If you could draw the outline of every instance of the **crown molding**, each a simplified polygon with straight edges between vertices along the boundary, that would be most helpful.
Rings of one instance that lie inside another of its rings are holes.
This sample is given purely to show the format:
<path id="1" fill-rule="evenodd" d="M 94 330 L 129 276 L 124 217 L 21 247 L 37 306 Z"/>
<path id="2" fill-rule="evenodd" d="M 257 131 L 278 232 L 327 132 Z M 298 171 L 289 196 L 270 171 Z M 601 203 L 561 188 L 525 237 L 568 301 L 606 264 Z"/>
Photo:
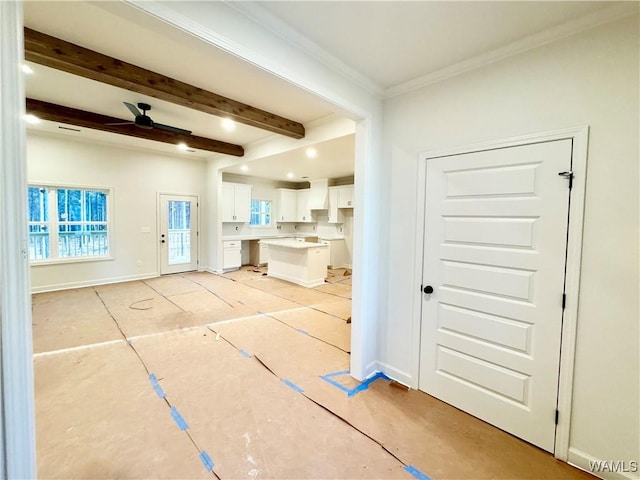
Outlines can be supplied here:
<path id="1" fill-rule="evenodd" d="M 638 13 L 638 2 L 621 2 L 615 6 L 592 13 L 564 23 L 560 25 L 526 37 L 488 52 L 389 88 L 384 91 L 384 98 L 388 99 L 414 91 L 424 87 L 444 80 L 485 66 L 576 34 L 598 26 L 618 20 Z"/>
<path id="2" fill-rule="evenodd" d="M 335 56 L 320 47 L 310 39 L 270 12 L 258 2 L 233 1 L 225 0 L 225 4 L 277 36 L 284 40 L 295 48 L 303 52 L 364 90 L 379 99 L 383 97 L 384 91 L 383 87 L 353 68 L 349 66 Z"/>

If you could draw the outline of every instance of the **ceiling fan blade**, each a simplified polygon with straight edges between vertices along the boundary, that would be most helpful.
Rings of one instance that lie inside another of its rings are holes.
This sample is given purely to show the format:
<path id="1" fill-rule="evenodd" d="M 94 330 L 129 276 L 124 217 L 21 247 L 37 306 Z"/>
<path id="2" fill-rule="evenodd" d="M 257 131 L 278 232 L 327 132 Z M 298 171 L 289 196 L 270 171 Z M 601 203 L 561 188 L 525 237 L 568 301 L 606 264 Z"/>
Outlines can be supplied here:
<path id="1" fill-rule="evenodd" d="M 123 102 L 125 105 L 131 112 L 135 117 L 142 115 L 142 114 L 136 106 L 132 104 L 127 102 Z"/>
<path id="2" fill-rule="evenodd" d="M 175 133 L 187 135 L 191 135 L 191 131 L 167 125 L 156 123 L 154 121 L 153 127 L 156 128 L 168 131 Z"/>
<path id="3" fill-rule="evenodd" d="M 128 121 L 130 122 L 125 122 L 109 123 L 104 124 L 106 125 L 129 125 L 134 124 L 136 123 L 132 122 Z"/>

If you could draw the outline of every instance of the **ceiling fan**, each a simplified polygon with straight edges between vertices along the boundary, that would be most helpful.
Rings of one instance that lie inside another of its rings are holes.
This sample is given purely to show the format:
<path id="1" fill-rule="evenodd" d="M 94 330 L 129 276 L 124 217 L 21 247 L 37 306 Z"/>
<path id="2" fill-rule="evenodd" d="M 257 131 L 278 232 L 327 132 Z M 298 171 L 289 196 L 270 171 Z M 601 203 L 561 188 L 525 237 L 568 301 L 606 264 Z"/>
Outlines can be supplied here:
<path id="1" fill-rule="evenodd" d="M 155 128 L 175 133 L 187 135 L 191 135 L 191 131 L 167 125 L 156 123 L 145 113 L 151 109 L 150 104 L 142 103 L 138 103 L 137 106 L 127 102 L 123 102 L 124 104 L 131 112 L 135 116 L 134 121 L 130 122 L 111 123 L 106 125 L 124 125 L 133 124 L 141 128 L 150 129 Z"/>

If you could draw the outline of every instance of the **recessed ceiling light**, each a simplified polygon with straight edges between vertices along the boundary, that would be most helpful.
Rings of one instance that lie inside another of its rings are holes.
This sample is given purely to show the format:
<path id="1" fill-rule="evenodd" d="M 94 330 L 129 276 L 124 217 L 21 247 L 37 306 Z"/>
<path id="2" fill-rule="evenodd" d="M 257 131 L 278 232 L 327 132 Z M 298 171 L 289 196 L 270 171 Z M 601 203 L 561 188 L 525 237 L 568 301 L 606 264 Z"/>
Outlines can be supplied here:
<path id="1" fill-rule="evenodd" d="M 190 149 L 189 148 L 185 143 L 179 143 L 177 146 L 178 149 L 182 151 L 186 151 Z"/>
<path id="2" fill-rule="evenodd" d="M 247 165 L 242 165 L 240 168 L 241 171 L 246 172 L 250 169 L 249 168 Z"/>
<path id="3" fill-rule="evenodd" d="M 228 118 L 224 118 L 221 123 L 223 128 L 228 131 L 232 131 L 235 130 L 236 125 L 234 121 Z"/>
<path id="4" fill-rule="evenodd" d="M 41 121 L 38 117 L 32 114 L 26 114 L 24 118 L 27 123 L 32 124 L 39 124 Z"/>
<path id="5" fill-rule="evenodd" d="M 309 158 L 313 158 L 317 157 L 317 151 L 315 148 L 311 147 L 309 148 L 307 148 L 305 152 L 307 157 Z"/>
<path id="6" fill-rule="evenodd" d="M 22 64 L 21 67 L 22 72 L 26 74 L 33 74 L 34 72 L 32 68 L 28 65 L 26 64 Z"/>
<path id="7" fill-rule="evenodd" d="M 294 178 L 294 173 L 290 172 L 287 174 L 288 179 L 289 178 Z"/>

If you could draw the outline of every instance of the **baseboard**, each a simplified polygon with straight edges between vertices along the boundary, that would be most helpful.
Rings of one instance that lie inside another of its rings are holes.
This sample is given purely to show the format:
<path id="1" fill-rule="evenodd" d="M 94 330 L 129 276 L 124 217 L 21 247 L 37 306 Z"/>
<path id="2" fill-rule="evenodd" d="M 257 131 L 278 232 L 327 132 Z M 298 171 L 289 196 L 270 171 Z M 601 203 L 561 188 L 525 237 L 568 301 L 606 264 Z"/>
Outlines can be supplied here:
<path id="1" fill-rule="evenodd" d="M 152 273 L 115 277 L 104 279 L 100 279 L 76 282 L 39 286 L 31 288 L 31 293 L 41 293 L 87 287 L 117 283 L 155 278 L 161 276 L 157 271 Z"/>
<path id="2" fill-rule="evenodd" d="M 637 463 L 639 459 L 620 459 L 602 460 L 592 456 L 576 448 L 570 447 L 568 455 L 568 463 L 576 467 L 586 471 L 597 477 L 607 480 L 636 480 L 640 479 L 640 464 Z M 635 467 L 631 464 L 632 460 L 636 462 Z M 601 466 L 599 469 L 594 468 L 594 465 Z"/>
<path id="3" fill-rule="evenodd" d="M 375 361 L 370 364 L 367 368 L 368 372 L 370 367 L 373 368 L 373 371 L 380 371 L 390 378 L 400 383 L 409 387 L 412 383 L 412 379 L 411 375 L 406 372 L 402 371 L 383 362 Z"/>

